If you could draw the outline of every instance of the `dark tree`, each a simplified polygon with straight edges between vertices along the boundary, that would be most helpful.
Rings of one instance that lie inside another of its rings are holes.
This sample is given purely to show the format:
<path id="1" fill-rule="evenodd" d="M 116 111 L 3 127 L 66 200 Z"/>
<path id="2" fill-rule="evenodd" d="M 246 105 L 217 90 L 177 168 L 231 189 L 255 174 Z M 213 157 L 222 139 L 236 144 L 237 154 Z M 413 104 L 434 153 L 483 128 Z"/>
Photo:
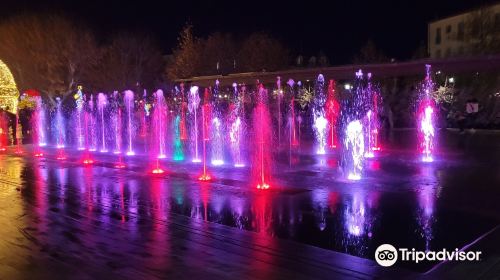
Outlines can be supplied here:
<path id="1" fill-rule="evenodd" d="M 389 60 L 387 56 L 380 50 L 378 49 L 373 41 L 369 40 L 360 50 L 358 54 L 353 58 L 353 63 L 358 64 L 362 64 L 379 63 L 388 62 Z"/>
<path id="2" fill-rule="evenodd" d="M 237 60 L 236 62 L 237 50 L 237 44 L 234 40 L 231 34 L 225 34 L 217 32 L 212 34 L 206 39 L 202 41 L 201 56 L 201 71 L 204 75 L 223 74 L 236 72 Z"/>
<path id="3" fill-rule="evenodd" d="M 195 76 L 200 74 L 201 66 L 201 53 L 202 45 L 199 39 L 194 36 L 192 30 L 193 29 L 192 25 L 187 25 L 182 30 L 178 39 L 178 46 L 173 51 L 173 55 L 172 62 L 168 65 L 166 73 L 168 79 L 174 80 L 180 78 L 186 78 Z"/>
<path id="4" fill-rule="evenodd" d="M 273 71 L 285 68 L 289 65 L 289 51 L 280 41 L 265 33 L 254 33 L 247 37 L 242 43 L 241 49 L 238 56 L 238 61 L 242 71 Z"/>
<path id="5" fill-rule="evenodd" d="M 109 45 L 102 47 L 100 64 L 94 67 L 94 71 L 90 71 L 85 77 L 87 82 L 95 91 L 100 90 L 110 91 L 117 90 L 134 89 L 138 87 L 145 88 L 154 88 L 158 83 L 164 67 L 164 60 L 158 46 L 150 37 L 131 34 L 122 34 L 115 37 Z"/>
<path id="6" fill-rule="evenodd" d="M 37 89 L 52 100 L 55 95 L 67 96 L 75 90 L 85 74 L 97 61 L 99 51 L 91 32 L 87 29 L 74 23 L 65 17 L 49 15 L 34 15 L 26 14 L 7 19 L 0 24 L 0 58 L 8 64 L 21 91 L 30 88 Z"/>

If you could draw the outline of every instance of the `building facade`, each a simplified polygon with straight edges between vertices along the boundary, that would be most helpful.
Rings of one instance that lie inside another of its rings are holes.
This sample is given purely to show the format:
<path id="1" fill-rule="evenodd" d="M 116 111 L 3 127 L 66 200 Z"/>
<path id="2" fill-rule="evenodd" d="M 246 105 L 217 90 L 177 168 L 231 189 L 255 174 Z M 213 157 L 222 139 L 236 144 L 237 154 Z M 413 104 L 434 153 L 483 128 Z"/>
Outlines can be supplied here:
<path id="1" fill-rule="evenodd" d="M 460 56 L 473 53 L 472 46 L 475 40 L 479 40 L 473 36 L 492 37 L 487 40 L 499 40 L 498 35 L 500 32 L 500 3 L 490 6 L 481 8 L 460 14 L 431 22 L 428 25 L 428 51 L 431 58 L 444 58 Z M 477 25 L 481 32 L 486 32 L 490 35 L 479 35 L 471 25 Z"/>

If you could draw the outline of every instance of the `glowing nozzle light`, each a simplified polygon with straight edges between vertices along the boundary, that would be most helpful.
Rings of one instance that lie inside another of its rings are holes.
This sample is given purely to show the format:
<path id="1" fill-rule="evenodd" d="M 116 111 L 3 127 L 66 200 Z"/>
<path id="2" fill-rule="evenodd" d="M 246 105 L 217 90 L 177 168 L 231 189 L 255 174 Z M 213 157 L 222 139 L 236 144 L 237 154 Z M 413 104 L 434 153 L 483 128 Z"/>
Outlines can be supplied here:
<path id="1" fill-rule="evenodd" d="M 114 167 L 120 169 L 124 168 L 127 166 L 123 163 L 119 162 L 115 164 Z"/>
<path id="2" fill-rule="evenodd" d="M 265 183 L 261 183 L 263 184 L 258 184 L 257 187 L 257 189 L 268 189 L 270 188 L 269 184 Z"/>
<path id="3" fill-rule="evenodd" d="M 152 170 L 152 173 L 155 174 L 163 174 L 165 171 L 162 169 L 160 168 L 156 168 Z"/>
<path id="4" fill-rule="evenodd" d="M 200 181 L 210 181 L 212 179 L 210 175 L 206 174 L 201 175 L 198 179 Z"/>

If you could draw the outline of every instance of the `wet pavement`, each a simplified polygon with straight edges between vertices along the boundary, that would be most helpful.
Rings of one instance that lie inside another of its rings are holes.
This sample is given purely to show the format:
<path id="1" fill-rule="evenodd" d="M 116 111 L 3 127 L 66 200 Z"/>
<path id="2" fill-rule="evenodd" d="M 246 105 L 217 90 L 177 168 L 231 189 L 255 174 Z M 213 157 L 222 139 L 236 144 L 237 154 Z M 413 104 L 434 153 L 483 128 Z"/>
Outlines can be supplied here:
<path id="1" fill-rule="evenodd" d="M 396 132 L 390 136 L 377 158 L 367 160 L 364 178 L 357 183 L 344 180 L 335 152 L 321 156 L 313 155 L 310 148 L 304 147 L 290 154 L 286 151 L 277 156 L 274 182 L 269 191 L 259 191 L 249 185 L 248 168 L 236 169 L 226 166 L 210 168 L 214 182 L 201 182 L 196 179 L 201 171 L 201 165 L 164 161 L 160 163 L 167 172 L 160 175 L 149 174 L 151 165 L 145 157 L 126 158 L 127 168 L 121 169 L 113 168 L 116 156 L 95 154 L 96 164 L 86 166 L 81 163 L 81 152 L 67 150 L 67 160 L 56 160 L 56 149 L 45 149 L 45 158 L 32 157 L 31 147 L 24 146 L 24 156 L 15 155 L 12 151 L 0 156 L 0 279 L 99 279 L 113 277 L 132 279 L 174 277 L 183 279 L 195 277 L 202 278 L 329 278 L 332 274 L 342 278 L 390 277 L 394 275 L 412 277 L 431 274 L 438 263 L 423 263 L 383 270 L 373 260 L 375 248 L 384 243 L 420 250 L 460 249 L 473 243 L 500 224 L 500 134 L 487 132 L 463 136 L 447 131 L 441 131 L 439 151 L 433 163 L 422 163 L 413 148 L 415 139 L 411 130 Z M 488 247 L 482 254 L 488 259 Z"/>

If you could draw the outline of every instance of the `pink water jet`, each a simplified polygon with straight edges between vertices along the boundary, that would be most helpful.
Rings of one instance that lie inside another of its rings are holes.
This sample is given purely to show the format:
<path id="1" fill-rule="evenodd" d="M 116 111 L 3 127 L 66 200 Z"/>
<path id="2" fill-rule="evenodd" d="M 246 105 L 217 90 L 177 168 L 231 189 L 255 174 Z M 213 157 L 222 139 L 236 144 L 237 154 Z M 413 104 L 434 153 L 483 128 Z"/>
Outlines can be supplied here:
<path id="1" fill-rule="evenodd" d="M 165 102 L 164 97 L 163 91 L 159 89 L 154 93 L 155 101 L 153 113 L 152 118 L 153 125 L 152 130 L 152 146 L 154 147 L 157 158 L 161 159 L 166 158 L 166 138 L 167 122 L 167 112 L 168 108 Z"/>
<path id="2" fill-rule="evenodd" d="M 199 93 L 198 92 L 199 88 L 196 86 L 190 87 L 188 108 L 189 112 L 193 114 L 192 132 L 192 136 L 191 139 L 193 143 L 194 147 L 194 156 L 192 160 L 192 162 L 198 163 L 202 161 L 199 157 L 198 144 L 199 133 L 198 132 L 198 125 L 197 114 L 198 108 L 200 101 Z"/>
<path id="3" fill-rule="evenodd" d="M 257 189 L 269 189 L 270 187 L 272 163 L 272 156 L 271 147 L 272 139 L 271 120 L 269 110 L 267 106 L 267 90 L 261 85 L 259 85 L 258 102 L 253 114 L 253 136 L 255 140 L 253 143 L 251 173 L 252 183 L 256 185 Z"/>
<path id="4" fill-rule="evenodd" d="M 434 84 L 430 75 L 430 65 L 426 65 L 426 75 L 421 92 L 420 101 L 417 112 L 418 120 L 418 134 L 420 150 L 423 155 L 421 160 L 424 162 L 431 162 L 434 160 L 433 155 L 435 144 L 435 136 L 436 132 L 435 125 L 435 115 L 436 109 L 435 103 L 432 97 L 432 94 L 434 90 Z"/>
<path id="5" fill-rule="evenodd" d="M 206 156 L 207 152 L 206 149 L 207 143 L 210 139 L 210 131 L 211 123 L 210 125 L 211 115 L 211 106 L 209 100 L 209 94 L 208 89 L 205 89 L 204 104 L 201 109 L 202 109 L 202 145 L 203 151 L 202 149 L 203 155 L 203 171 L 202 175 L 198 179 L 201 181 L 206 181 L 211 180 L 211 176 L 207 173 L 207 160 Z"/>
<path id="6" fill-rule="evenodd" d="M 127 128 L 128 148 L 126 154 L 126 155 L 131 156 L 135 155 L 135 153 L 133 149 L 133 140 L 132 142 L 134 132 L 133 129 L 133 125 L 134 97 L 134 93 L 130 90 L 126 90 L 125 93 L 125 97 L 124 99 L 127 111 Z"/>
<path id="7" fill-rule="evenodd" d="M 336 149 L 338 144 L 337 131 L 337 124 L 338 118 L 340 114 L 340 105 L 336 97 L 335 89 L 335 85 L 336 85 L 334 80 L 329 80 L 328 93 L 327 101 L 325 105 L 325 109 L 329 125 L 328 146 L 332 149 Z"/>
<path id="8" fill-rule="evenodd" d="M 104 152 L 102 153 L 108 152 L 106 145 L 106 126 L 107 128 L 105 121 L 105 111 L 107 104 L 107 98 L 105 94 L 103 93 L 99 93 L 98 96 L 97 105 L 99 113 L 101 128 L 101 147 L 100 152 Z"/>
<path id="9" fill-rule="evenodd" d="M 1 112 L 3 113 L 0 113 L 0 151 L 6 151 L 6 147 L 8 146 L 8 137 L 9 139 L 8 132 L 8 117 L 5 112 Z"/>
<path id="10" fill-rule="evenodd" d="M 361 123 L 358 119 L 349 123 L 346 130 L 345 148 L 350 154 L 349 170 L 348 177 L 349 180 L 360 180 L 361 178 L 363 166 L 364 147 L 363 128 Z"/>
<path id="11" fill-rule="evenodd" d="M 62 113 L 62 109 L 61 100 L 58 96 L 56 99 L 57 104 L 56 109 L 55 121 L 56 137 L 57 145 L 55 146 L 59 149 L 65 147 L 65 128 L 64 119 Z"/>
<path id="12" fill-rule="evenodd" d="M 85 149 L 85 145 L 84 132 L 82 121 L 84 112 L 84 103 L 85 103 L 81 85 L 80 87 L 79 85 L 77 93 L 73 96 L 76 101 L 76 129 L 77 145 L 77 149 L 79 150 L 83 150 Z"/>

